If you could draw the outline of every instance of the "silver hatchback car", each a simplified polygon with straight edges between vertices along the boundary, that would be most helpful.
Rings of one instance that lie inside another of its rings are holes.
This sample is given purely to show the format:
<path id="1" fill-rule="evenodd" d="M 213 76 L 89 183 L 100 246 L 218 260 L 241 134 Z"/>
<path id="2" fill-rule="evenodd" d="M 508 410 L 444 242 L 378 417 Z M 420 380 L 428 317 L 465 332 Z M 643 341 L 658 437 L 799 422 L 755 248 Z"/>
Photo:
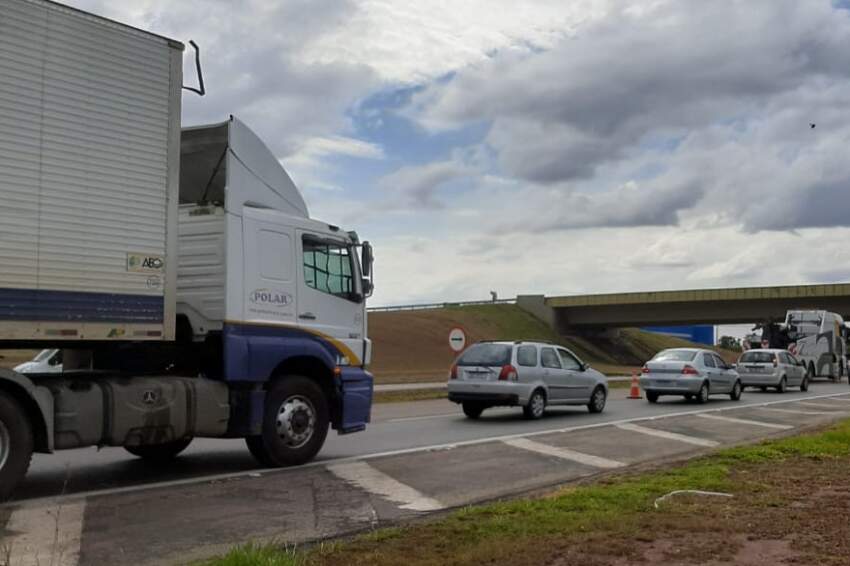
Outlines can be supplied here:
<path id="1" fill-rule="evenodd" d="M 774 388 L 780 393 L 784 393 L 789 386 L 798 387 L 804 392 L 808 390 L 810 377 L 804 363 L 796 359 L 790 352 L 780 349 L 756 349 L 744 352 L 739 358 L 736 368 L 744 387 L 760 387 L 763 392 L 769 387 Z"/>
<path id="2" fill-rule="evenodd" d="M 712 394 L 728 394 L 733 401 L 739 400 L 743 389 L 742 382 L 735 369 L 714 352 L 709 350 L 690 348 L 667 349 L 658 353 L 642 367 L 641 387 L 646 393 L 647 401 L 655 404 L 661 395 L 680 395 L 689 400 L 693 399 L 704 404 Z"/>
<path id="3" fill-rule="evenodd" d="M 538 419 L 542 416 L 547 405 L 586 405 L 592 414 L 604 411 L 608 393 L 607 380 L 604 375 L 585 364 L 573 353 L 564 347 L 549 343 L 526 341 L 512 342 L 477 342 L 461 354 L 451 368 L 448 384 L 448 399 L 461 405 L 467 417 L 477 419 L 485 409 L 496 406 L 522 406 L 525 418 Z"/>

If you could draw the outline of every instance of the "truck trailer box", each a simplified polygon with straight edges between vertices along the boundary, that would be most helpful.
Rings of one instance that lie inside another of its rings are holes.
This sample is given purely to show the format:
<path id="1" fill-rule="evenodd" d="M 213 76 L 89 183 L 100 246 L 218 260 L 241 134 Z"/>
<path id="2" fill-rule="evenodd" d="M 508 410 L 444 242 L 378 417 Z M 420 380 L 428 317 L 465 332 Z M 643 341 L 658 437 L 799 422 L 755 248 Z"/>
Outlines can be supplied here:
<path id="1" fill-rule="evenodd" d="M 0 0 L 0 253 L 0 341 L 169 340 L 174 338 L 182 69 L 183 44 L 44 0 Z"/>

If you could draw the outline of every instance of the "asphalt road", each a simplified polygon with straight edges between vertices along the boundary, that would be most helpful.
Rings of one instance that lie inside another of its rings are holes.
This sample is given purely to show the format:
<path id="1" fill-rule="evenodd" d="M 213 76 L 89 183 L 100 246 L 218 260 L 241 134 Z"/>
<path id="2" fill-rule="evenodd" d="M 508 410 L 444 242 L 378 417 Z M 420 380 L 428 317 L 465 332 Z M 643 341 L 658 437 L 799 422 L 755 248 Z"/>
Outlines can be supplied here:
<path id="1" fill-rule="evenodd" d="M 394 524 L 431 513 L 554 486 L 636 466 L 692 457 L 715 449 L 798 432 L 850 417 L 850 390 L 846 384 L 817 383 L 807 394 L 748 392 L 740 403 L 719 397 L 704 405 L 671 400 L 655 405 L 625 398 L 625 391 L 617 389 L 604 415 L 591 415 L 583 408 L 554 409 L 540 422 L 523 421 L 519 410 L 492 410 L 477 422 L 464 419 L 457 408 L 444 401 L 378 405 L 369 431 L 347 437 L 331 437 L 319 459 L 307 465 L 280 470 L 258 470 L 240 441 L 199 441 L 186 455 L 162 469 L 150 467 L 119 450 L 65 452 L 51 458 L 39 458 L 21 492 L 27 499 L 0 505 L 0 548 L 8 549 L 11 564 L 72 566 L 129 563 L 139 566 L 186 563 L 223 552 L 244 541 L 302 544 Z"/>
<path id="2" fill-rule="evenodd" d="M 331 431 L 325 446 L 315 461 L 328 463 L 335 460 L 433 446 L 451 445 L 464 442 L 638 418 L 660 416 L 698 409 L 718 409 L 847 392 L 848 383 L 817 382 L 805 393 L 790 391 L 782 395 L 772 392 L 746 391 L 741 401 L 733 402 L 726 396 L 716 396 L 704 407 L 678 398 L 663 398 L 654 406 L 643 400 L 627 400 L 627 390 L 613 389 L 605 413 L 591 416 L 584 407 L 552 407 L 540 421 L 524 421 L 519 409 L 490 409 L 477 422 L 466 419 L 455 404 L 442 400 L 374 405 L 373 420 L 365 432 L 343 436 Z M 154 467 L 132 456 L 120 448 L 88 448 L 35 456 L 28 475 L 17 491 L 15 499 L 20 500 L 105 490 L 250 471 L 261 469 L 248 452 L 242 440 L 197 439 L 180 457 L 166 467 Z"/>

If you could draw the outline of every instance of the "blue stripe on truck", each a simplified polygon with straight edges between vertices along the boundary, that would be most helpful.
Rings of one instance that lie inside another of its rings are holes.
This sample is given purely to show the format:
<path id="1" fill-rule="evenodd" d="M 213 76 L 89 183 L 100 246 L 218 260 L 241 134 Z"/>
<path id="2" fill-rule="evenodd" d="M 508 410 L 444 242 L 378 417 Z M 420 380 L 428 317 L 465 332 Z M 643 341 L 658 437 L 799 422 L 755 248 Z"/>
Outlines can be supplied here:
<path id="1" fill-rule="evenodd" d="M 16 289 L 8 289 L 0 288 L 0 320 L 27 321 L 118 323 L 158 324 L 164 321 L 164 299 L 160 296 L 156 296 L 66 291 Z"/>

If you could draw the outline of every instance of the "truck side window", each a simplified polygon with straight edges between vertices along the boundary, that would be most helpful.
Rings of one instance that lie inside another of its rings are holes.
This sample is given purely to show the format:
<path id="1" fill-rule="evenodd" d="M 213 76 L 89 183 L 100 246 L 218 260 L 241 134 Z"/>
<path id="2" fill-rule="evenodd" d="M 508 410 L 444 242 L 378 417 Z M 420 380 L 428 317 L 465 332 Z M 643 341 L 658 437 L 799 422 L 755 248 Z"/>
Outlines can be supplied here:
<path id="1" fill-rule="evenodd" d="M 352 272 L 352 260 L 349 249 L 346 245 L 329 242 L 306 236 L 303 239 L 303 257 L 305 282 L 307 286 L 322 292 L 346 298 L 351 298 L 354 290 Z"/>

